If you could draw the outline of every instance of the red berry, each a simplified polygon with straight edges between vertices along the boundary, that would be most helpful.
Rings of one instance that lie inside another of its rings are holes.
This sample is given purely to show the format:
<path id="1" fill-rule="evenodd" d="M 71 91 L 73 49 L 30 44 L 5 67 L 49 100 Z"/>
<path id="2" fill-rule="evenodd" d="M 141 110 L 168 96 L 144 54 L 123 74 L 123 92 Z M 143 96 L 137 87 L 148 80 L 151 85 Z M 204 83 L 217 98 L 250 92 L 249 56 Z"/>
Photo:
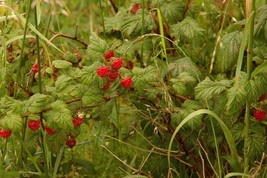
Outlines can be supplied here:
<path id="1" fill-rule="evenodd" d="M 123 63 L 123 61 L 119 58 L 117 58 L 112 62 L 111 66 L 113 69 L 118 70 L 122 67 Z"/>
<path id="2" fill-rule="evenodd" d="M 0 137 L 4 138 L 8 138 L 12 133 L 12 130 L 7 131 L 2 128 L 0 128 Z"/>
<path id="3" fill-rule="evenodd" d="M 74 118 L 73 120 L 73 124 L 75 127 L 79 127 L 84 121 L 84 119 L 82 118 L 76 117 L 78 118 Z"/>
<path id="4" fill-rule="evenodd" d="M 39 129 L 40 125 L 41 125 L 41 121 L 40 120 L 34 121 L 36 120 L 31 120 L 29 121 L 28 122 L 28 126 L 30 129 L 35 131 L 35 130 Z"/>
<path id="5" fill-rule="evenodd" d="M 97 70 L 97 75 L 101 77 L 107 77 L 110 71 L 109 67 L 98 67 Z"/>
<path id="6" fill-rule="evenodd" d="M 56 133 L 56 130 L 53 130 L 47 126 L 45 126 L 45 129 L 48 134 L 51 135 Z"/>
<path id="7" fill-rule="evenodd" d="M 108 76 L 110 80 L 111 79 L 115 79 L 119 77 L 119 72 L 117 71 L 113 72 L 110 72 Z"/>
<path id="8" fill-rule="evenodd" d="M 32 71 L 35 73 L 39 72 L 38 71 L 38 64 L 37 63 L 32 66 Z"/>
<path id="9" fill-rule="evenodd" d="M 266 94 L 264 94 L 256 101 L 259 102 L 260 102 L 266 99 Z"/>
<path id="10" fill-rule="evenodd" d="M 266 112 L 258 110 L 255 110 L 253 114 L 256 120 L 259 121 L 264 121 L 266 118 Z"/>
<path id="11" fill-rule="evenodd" d="M 114 57 L 114 51 L 113 50 L 109 50 L 108 53 L 107 53 L 102 56 L 106 59 L 111 59 L 109 58 Z"/>
<path id="12" fill-rule="evenodd" d="M 69 139 L 66 141 L 66 145 L 71 148 L 75 146 L 76 144 L 76 140 L 74 139 Z"/>
<path id="13" fill-rule="evenodd" d="M 141 7 L 137 4 L 136 4 L 132 6 L 132 11 L 135 15 L 137 12 L 140 8 Z"/>
<path id="14" fill-rule="evenodd" d="M 132 70 L 134 66 L 134 63 L 131 61 L 129 61 L 127 67 L 126 68 L 130 70 Z"/>
<path id="15" fill-rule="evenodd" d="M 132 79 L 130 78 L 126 78 L 122 80 L 120 84 L 122 85 L 120 86 L 123 86 L 125 88 L 130 88 L 132 84 Z"/>
<path id="16" fill-rule="evenodd" d="M 109 79 L 106 84 L 102 89 L 105 90 L 109 89 L 111 83 Z"/>

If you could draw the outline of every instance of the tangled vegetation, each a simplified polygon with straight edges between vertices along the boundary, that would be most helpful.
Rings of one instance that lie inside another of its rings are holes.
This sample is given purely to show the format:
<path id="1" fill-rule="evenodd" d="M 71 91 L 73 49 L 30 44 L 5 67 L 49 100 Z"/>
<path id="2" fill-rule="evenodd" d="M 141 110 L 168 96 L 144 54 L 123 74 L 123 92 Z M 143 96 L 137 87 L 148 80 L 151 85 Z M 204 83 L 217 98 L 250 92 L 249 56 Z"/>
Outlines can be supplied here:
<path id="1" fill-rule="evenodd" d="M 267 5 L 265 0 L 142 0 L 30 0 L 18 1 L 9 0 L 0 2 L 0 157 L 0 176 L 5 177 L 122 177 L 128 178 L 161 177 L 260 177 L 267 177 L 266 141 L 267 129 L 266 113 L 267 109 Z"/>

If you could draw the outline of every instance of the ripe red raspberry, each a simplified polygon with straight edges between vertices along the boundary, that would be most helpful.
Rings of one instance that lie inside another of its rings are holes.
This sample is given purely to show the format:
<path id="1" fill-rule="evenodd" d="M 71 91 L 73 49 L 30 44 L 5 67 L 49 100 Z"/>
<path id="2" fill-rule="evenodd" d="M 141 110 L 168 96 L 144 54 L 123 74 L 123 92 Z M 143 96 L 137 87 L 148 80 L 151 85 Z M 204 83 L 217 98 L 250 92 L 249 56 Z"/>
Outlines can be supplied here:
<path id="1" fill-rule="evenodd" d="M 74 139 L 69 139 L 66 141 L 66 145 L 71 148 L 75 146 L 76 144 L 76 140 Z"/>
<path id="2" fill-rule="evenodd" d="M 53 130 L 47 126 L 45 126 L 45 129 L 48 134 L 51 135 L 56 133 L 56 130 Z"/>
<path id="3" fill-rule="evenodd" d="M 28 126 L 30 129 L 35 131 L 35 130 L 39 129 L 40 125 L 41 125 L 41 121 L 40 120 L 34 121 L 36 120 L 31 120 L 29 121 L 28 122 Z"/>
<path id="4" fill-rule="evenodd" d="M 132 84 L 132 79 L 130 78 L 126 78 L 122 80 L 120 84 L 122 85 L 120 86 L 123 86 L 125 88 L 130 88 Z"/>
<path id="5" fill-rule="evenodd" d="M 110 80 L 108 79 L 107 83 L 106 84 L 102 89 L 105 90 L 109 89 L 109 88 L 111 84 Z"/>
<path id="6" fill-rule="evenodd" d="M 75 127 L 79 127 L 84 121 L 84 119 L 82 118 L 76 117 L 78 118 L 74 118 L 73 120 L 73 124 Z"/>
<path id="7" fill-rule="evenodd" d="M 109 58 L 114 57 L 114 51 L 113 50 L 109 50 L 108 53 L 107 53 L 102 56 L 106 59 L 111 59 Z"/>
<path id="8" fill-rule="evenodd" d="M 253 114 L 256 120 L 259 121 L 264 121 L 266 118 L 266 112 L 258 110 L 255 110 Z"/>
<path id="9" fill-rule="evenodd" d="M 115 79 L 119 77 L 119 72 L 117 71 L 113 72 L 110 72 L 108 76 L 110 80 L 111 79 Z"/>
<path id="10" fill-rule="evenodd" d="M 2 128 L 0 128 L 0 137 L 4 138 L 8 138 L 12 133 L 12 130 L 7 131 Z"/>
<path id="11" fill-rule="evenodd" d="M 37 63 L 32 66 L 32 71 L 35 73 L 39 72 L 38 71 L 38 64 Z"/>
<path id="12" fill-rule="evenodd" d="M 122 67 L 123 63 L 123 61 L 119 58 L 117 58 L 112 62 L 111 66 L 113 69 L 118 70 Z"/>
<path id="13" fill-rule="evenodd" d="M 135 15 L 137 12 L 140 8 L 139 4 L 136 4 L 132 6 L 132 11 Z"/>
<path id="14" fill-rule="evenodd" d="M 264 94 L 256 101 L 259 102 L 260 102 L 266 99 L 266 94 Z"/>
<path id="15" fill-rule="evenodd" d="M 110 71 L 109 67 L 98 67 L 97 70 L 97 75 L 101 77 L 107 77 Z"/>

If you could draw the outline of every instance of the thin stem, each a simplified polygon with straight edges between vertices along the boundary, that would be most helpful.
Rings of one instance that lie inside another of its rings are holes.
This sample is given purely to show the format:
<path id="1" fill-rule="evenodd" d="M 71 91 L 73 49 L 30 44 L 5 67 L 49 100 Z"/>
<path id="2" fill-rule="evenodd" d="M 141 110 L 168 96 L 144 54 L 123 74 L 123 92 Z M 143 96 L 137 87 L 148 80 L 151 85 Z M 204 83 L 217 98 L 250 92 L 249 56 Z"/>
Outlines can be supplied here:
<path id="1" fill-rule="evenodd" d="M 38 69 L 38 83 L 39 93 L 42 93 L 42 85 L 41 81 L 42 83 L 41 76 L 41 63 L 40 50 L 39 37 L 36 33 L 36 41 L 37 53 Z M 35 6 L 35 19 L 36 29 L 38 30 L 37 14 L 37 9 Z"/>
<path id="2" fill-rule="evenodd" d="M 218 144 L 215 131 L 214 126 L 212 119 L 210 119 L 211 124 L 213 133 L 214 141 L 215 143 L 216 153 L 218 161 L 218 165 L 219 173 L 218 174 L 220 178 L 222 175 L 221 163 L 220 158 Z"/>
<path id="3" fill-rule="evenodd" d="M 253 43 L 254 24 L 255 10 L 255 1 L 253 0 L 247 0 L 246 7 L 246 11 L 252 14 L 247 14 L 247 18 L 249 16 L 251 16 L 251 22 L 249 25 L 248 41 L 247 56 L 247 80 L 248 82 L 251 78 L 252 67 Z M 251 104 L 249 100 L 247 98 L 246 105 L 246 111 L 244 123 L 244 173 L 248 173 L 249 171 L 249 150 L 250 144 L 249 146 L 250 132 L 250 106 Z"/>
<path id="4" fill-rule="evenodd" d="M 61 148 L 56 160 L 53 172 L 53 174 L 52 178 L 56 178 L 57 176 L 57 172 L 59 167 L 60 161 L 61 161 L 65 146 L 63 145 Z"/>
<path id="5" fill-rule="evenodd" d="M 42 84 L 41 67 L 41 61 L 40 50 L 39 37 L 36 33 L 36 41 L 37 53 L 38 71 L 38 85 L 39 93 L 41 93 L 43 92 L 42 88 Z M 41 134 L 41 140 L 42 148 L 44 151 L 44 161 L 45 167 L 44 165 L 45 171 L 45 175 L 48 176 L 49 174 L 49 167 L 47 154 L 46 143 L 45 133 L 44 131 Z M 38 29 L 37 8 L 35 5 L 35 26 L 38 31 Z M 42 126 L 43 131 L 44 130 L 43 118 L 43 113 L 40 113 L 40 118 Z"/>
<path id="6" fill-rule="evenodd" d="M 158 0 L 158 5 L 157 12 L 159 24 L 161 39 L 161 47 L 162 51 L 161 55 L 164 60 L 165 57 L 166 61 L 167 69 L 169 69 L 169 67 L 167 55 L 166 45 L 165 40 L 164 30 L 163 26 L 164 28 L 163 20 L 161 14 L 161 12 L 159 8 L 160 6 L 160 5 Z"/>
<path id="7" fill-rule="evenodd" d="M 224 12 L 223 10 L 223 15 L 221 24 L 220 25 L 220 29 L 218 33 L 218 35 L 216 39 L 216 42 L 212 56 L 210 67 L 210 68 L 209 72 L 212 73 L 213 69 L 216 56 L 217 52 L 218 46 L 221 40 L 221 36 L 225 21 L 226 16 L 229 3 L 229 1 L 225 2 L 227 3 Z"/>
<path id="8" fill-rule="evenodd" d="M 106 38 L 106 32 L 105 27 L 104 16 L 103 12 L 104 14 L 103 10 L 101 0 L 99 0 L 99 2 L 101 13 L 102 25 L 104 34 L 104 38 Z"/>
<path id="9" fill-rule="evenodd" d="M 144 11 L 145 5 L 144 0 L 142 0 L 142 23 L 141 36 L 144 35 Z M 143 56 L 144 50 L 144 43 L 142 43 L 141 48 L 141 57 L 140 61 L 141 67 L 144 67 L 143 58 L 144 54 Z"/>
<path id="10" fill-rule="evenodd" d="M 20 70 L 22 63 L 24 52 L 26 37 L 28 24 L 29 22 L 29 20 L 31 9 L 32 0 L 29 0 L 28 3 L 30 4 L 27 4 L 27 9 L 28 7 L 26 14 L 27 12 L 26 22 L 24 32 L 22 43 L 22 46 L 20 55 L 19 60 L 19 64 L 17 72 L 17 81 L 19 81 Z"/>

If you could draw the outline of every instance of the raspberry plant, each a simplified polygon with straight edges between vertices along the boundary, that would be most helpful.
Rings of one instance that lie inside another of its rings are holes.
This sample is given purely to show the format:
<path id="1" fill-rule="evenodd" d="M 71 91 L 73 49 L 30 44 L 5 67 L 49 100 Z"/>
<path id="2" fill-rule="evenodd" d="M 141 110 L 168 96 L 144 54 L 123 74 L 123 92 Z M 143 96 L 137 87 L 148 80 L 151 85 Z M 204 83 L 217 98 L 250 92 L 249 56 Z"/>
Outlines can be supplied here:
<path id="1" fill-rule="evenodd" d="M 27 0 L 15 2 L 1 2 L 0 11 L 0 131 L 0 174 L 4 177 L 219 177 L 241 176 L 266 177 L 266 157 L 267 65 L 267 38 L 266 34 L 267 6 L 265 1 L 256 1 L 180 0 L 133 0 L 129 1 L 119 0 L 103 0 L 52 1 Z"/>

